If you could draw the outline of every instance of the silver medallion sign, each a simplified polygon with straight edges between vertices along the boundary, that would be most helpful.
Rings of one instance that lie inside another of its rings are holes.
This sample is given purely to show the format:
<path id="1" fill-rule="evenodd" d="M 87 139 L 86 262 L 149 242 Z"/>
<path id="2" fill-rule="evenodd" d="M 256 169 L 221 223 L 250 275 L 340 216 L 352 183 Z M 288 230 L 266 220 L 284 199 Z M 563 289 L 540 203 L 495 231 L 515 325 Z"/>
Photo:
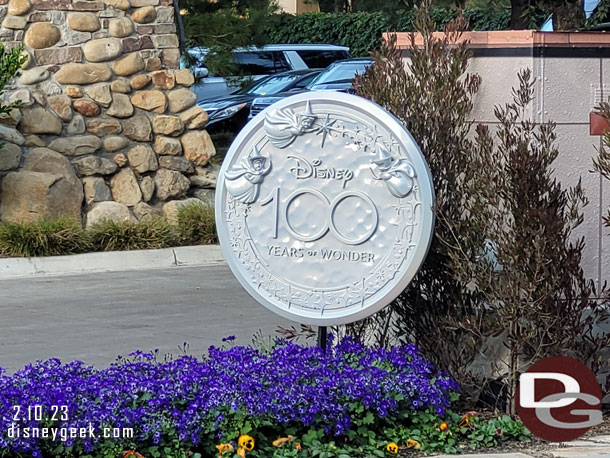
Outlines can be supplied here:
<path id="1" fill-rule="evenodd" d="M 299 322 L 324 326 L 348 323 L 368 316 L 390 303 L 408 285 L 425 258 L 433 233 L 433 187 L 427 164 L 414 140 L 396 118 L 374 103 L 350 94 L 320 92 L 295 95 L 273 105 L 255 117 L 239 134 L 228 151 L 220 173 L 216 193 L 216 223 L 222 251 L 232 271 L 248 292 L 264 306 L 285 317 Z"/>

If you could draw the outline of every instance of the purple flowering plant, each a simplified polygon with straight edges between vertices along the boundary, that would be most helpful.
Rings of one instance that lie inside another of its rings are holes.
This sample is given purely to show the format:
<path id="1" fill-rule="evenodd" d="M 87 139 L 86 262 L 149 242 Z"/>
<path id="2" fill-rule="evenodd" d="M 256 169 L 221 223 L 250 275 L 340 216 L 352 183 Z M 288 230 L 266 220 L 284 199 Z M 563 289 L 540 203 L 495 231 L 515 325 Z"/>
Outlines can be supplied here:
<path id="1" fill-rule="evenodd" d="M 315 431 L 330 439 L 357 445 L 370 440 L 367 430 L 381 431 L 409 423 L 409 419 L 424 412 L 436 418 L 444 415 L 459 387 L 450 377 L 440 373 L 409 344 L 389 349 L 370 348 L 351 338 L 344 338 L 325 355 L 319 348 L 302 346 L 279 339 L 267 352 L 239 345 L 228 349 L 210 347 L 208 356 L 201 359 L 186 355 L 167 361 L 158 361 L 155 354 L 138 351 L 100 371 L 77 361 L 66 364 L 54 359 L 29 365 L 12 376 L 0 375 L 0 456 L 35 457 L 120 456 L 124 450 L 145 450 L 144 456 L 215 456 L 215 446 L 222 442 L 234 442 L 240 434 L 251 434 L 259 443 L 270 442 L 282 435 L 302 436 Z M 69 438 L 65 441 L 9 435 L 11 426 L 21 429 L 46 427 L 67 428 L 86 428 L 90 425 L 98 432 L 105 428 L 133 428 L 134 437 L 113 439 L 91 438 Z M 41 406 L 44 418 L 15 417 L 16 407 Z M 54 406 L 66 406 L 65 416 L 51 415 Z"/>

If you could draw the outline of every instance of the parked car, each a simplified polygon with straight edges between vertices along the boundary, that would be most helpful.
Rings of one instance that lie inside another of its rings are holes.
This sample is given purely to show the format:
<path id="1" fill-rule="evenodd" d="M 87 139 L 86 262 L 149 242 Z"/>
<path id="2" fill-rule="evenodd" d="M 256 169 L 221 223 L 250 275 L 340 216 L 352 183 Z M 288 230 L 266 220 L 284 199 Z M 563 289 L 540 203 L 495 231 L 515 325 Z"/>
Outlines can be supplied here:
<path id="1" fill-rule="evenodd" d="M 191 67 L 194 74 L 202 79 L 200 84 L 192 87 L 198 97 L 198 101 L 213 99 L 235 92 L 239 90 L 244 78 L 251 78 L 254 82 L 264 76 L 292 70 L 300 70 L 326 67 L 335 61 L 350 58 L 349 47 L 326 44 L 273 44 L 258 48 L 254 47 L 246 48 L 239 48 L 234 51 L 235 62 L 238 68 L 238 76 L 226 78 L 210 74 L 205 66 L 205 57 L 209 52 L 207 48 L 193 48 L 188 51 L 189 57 L 197 63 Z M 182 67 L 186 66 L 186 61 L 182 60 Z"/>
<path id="2" fill-rule="evenodd" d="M 304 70 L 295 70 L 267 76 L 253 83 L 248 87 L 238 91 L 234 94 L 200 102 L 199 105 L 208 113 L 209 119 L 207 126 L 208 131 L 223 131 L 238 132 L 247 122 L 252 100 L 258 97 L 296 89 L 301 89 L 308 85 L 315 77 L 321 73 L 322 69 L 308 69 Z"/>
<path id="3" fill-rule="evenodd" d="M 250 109 L 249 118 L 253 118 L 257 114 L 272 104 L 284 98 L 301 92 L 312 91 L 353 92 L 353 80 L 357 74 L 363 74 L 366 70 L 374 61 L 369 58 L 358 58 L 339 61 L 332 64 L 323 71 L 305 87 L 302 89 L 294 89 L 266 96 L 257 97 L 252 101 Z"/>

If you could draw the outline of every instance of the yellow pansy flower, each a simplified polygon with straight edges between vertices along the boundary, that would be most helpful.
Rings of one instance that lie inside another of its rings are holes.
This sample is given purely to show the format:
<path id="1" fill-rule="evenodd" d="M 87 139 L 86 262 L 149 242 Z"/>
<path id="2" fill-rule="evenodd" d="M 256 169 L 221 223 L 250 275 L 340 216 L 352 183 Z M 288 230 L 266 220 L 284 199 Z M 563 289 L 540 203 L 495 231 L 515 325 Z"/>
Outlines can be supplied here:
<path id="1" fill-rule="evenodd" d="M 222 444 L 216 445 L 216 449 L 217 449 L 219 453 L 223 453 L 227 451 L 233 451 L 234 449 L 231 443 L 223 443 Z"/>
<path id="2" fill-rule="evenodd" d="M 411 448 L 420 449 L 421 447 L 420 443 L 417 441 L 412 439 L 408 439 L 406 442 L 406 446 L 407 448 Z"/>
<path id="3" fill-rule="evenodd" d="M 248 435 L 240 435 L 238 439 L 238 445 L 244 449 L 248 451 L 254 450 L 253 449 L 255 444 L 254 438 Z"/>

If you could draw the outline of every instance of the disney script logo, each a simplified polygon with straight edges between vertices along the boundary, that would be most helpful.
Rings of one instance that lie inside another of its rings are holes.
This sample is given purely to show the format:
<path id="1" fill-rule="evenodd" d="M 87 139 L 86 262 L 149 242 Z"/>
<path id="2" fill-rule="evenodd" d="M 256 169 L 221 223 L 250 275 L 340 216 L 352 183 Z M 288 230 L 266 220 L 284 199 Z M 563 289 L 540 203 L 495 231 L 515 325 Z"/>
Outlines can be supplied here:
<path id="1" fill-rule="evenodd" d="M 345 188 L 347 182 L 353 178 L 353 171 L 346 169 L 337 169 L 333 167 L 325 168 L 321 168 L 322 160 L 320 159 L 315 159 L 310 162 L 306 159 L 295 155 L 287 155 L 286 158 L 295 160 L 295 166 L 290 168 L 289 171 L 298 179 L 316 178 L 325 179 L 331 179 L 338 180 L 343 182 L 342 187 Z"/>

